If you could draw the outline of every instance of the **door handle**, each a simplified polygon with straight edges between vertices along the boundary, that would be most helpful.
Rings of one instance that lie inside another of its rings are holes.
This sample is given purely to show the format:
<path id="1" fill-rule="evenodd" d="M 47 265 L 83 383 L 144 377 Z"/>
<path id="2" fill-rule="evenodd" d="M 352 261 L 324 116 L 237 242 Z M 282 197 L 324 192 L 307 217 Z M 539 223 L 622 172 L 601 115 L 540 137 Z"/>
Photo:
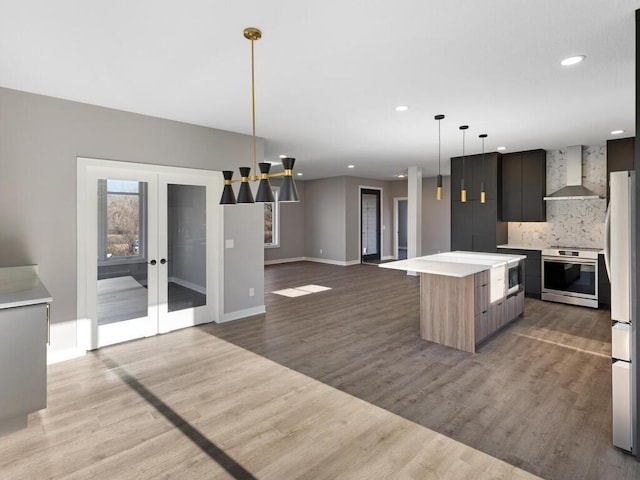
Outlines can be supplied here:
<path id="1" fill-rule="evenodd" d="M 611 253 L 611 205 L 609 205 L 606 212 L 605 222 L 604 243 L 604 253 L 605 267 L 610 280 L 611 278 L 611 267 L 610 263 Z"/>
<path id="2" fill-rule="evenodd" d="M 156 261 L 155 259 L 152 260 L 148 263 L 153 266 L 155 266 L 157 262 Z"/>
<path id="3" fill-rule="evenodd" d="M 160 263 L 164 265 L 165 264 L 169 262 L 167 260 L 163 258 L 163 259 L 160 260 Z"/>

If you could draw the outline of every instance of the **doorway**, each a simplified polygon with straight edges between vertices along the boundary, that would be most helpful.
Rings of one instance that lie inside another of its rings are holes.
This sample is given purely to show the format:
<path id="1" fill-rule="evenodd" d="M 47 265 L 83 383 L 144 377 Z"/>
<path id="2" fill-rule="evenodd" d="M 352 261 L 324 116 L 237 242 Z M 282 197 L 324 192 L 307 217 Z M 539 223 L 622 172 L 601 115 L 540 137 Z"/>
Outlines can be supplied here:
<path id="1" fill-rule="evenodd" d="M 220 312 L 220 276 L 221 266 L 220 237 L 221 210 L 213 199 L 219 197 L 221 181 L 216 182 L 216 172 L 193 170 L 87 159 L 78 159 L 78 312 L 84 312 L 90 324 L 86 346 L 91 349 L 217 320 Z"/>
<path id="2" fill-rule="evenodd" d="M 376 189 L 366 188 L 360 188 L 360 201 L 361 249 L 361 263 L 378 262 L 381 260 L 381 221 L 380 217 L 381 209 L 381 191 Z"/>
<path id="3" fill-rule="evenodd" d="M 394 201 L 395 234 L 395 244 L 396 248 L 395 255 L 395 260 L 400 260 L 407 259 L 408 233 L 408 225 L 407 221 L 408 217 L 408 200 L 405 196 L 401 198 L 395 198 Z"/>

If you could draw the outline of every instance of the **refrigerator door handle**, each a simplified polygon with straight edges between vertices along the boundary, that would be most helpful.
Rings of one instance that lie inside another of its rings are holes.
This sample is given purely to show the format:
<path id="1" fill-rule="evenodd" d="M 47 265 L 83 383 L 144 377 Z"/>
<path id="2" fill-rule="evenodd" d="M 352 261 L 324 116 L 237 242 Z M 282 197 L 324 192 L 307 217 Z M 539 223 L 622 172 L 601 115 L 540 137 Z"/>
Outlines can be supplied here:
<path id="1" fill-rule="evenodd" d="M 608 275 L 609 279 L 611 279 L 611 274 L 610 257 L 611 253 L 610 249 L 611 245 L 610 243 L 611 229 L 611 223 L 610 225 L 611 218 L 611 204 L 607 208 L 605 221 L 604 236 L 604 258 L 606 270 Z"/>

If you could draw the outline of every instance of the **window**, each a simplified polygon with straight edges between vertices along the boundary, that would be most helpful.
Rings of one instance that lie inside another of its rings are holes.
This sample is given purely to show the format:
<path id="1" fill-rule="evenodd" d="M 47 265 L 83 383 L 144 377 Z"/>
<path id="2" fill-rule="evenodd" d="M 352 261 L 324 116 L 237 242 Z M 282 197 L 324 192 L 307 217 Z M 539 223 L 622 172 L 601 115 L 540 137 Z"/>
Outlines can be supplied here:
<path id="1" fill-rule="evenodd" d="M 273 187 L 272 190 L 276 201 L 272 203 L 264 203 L 264 247 L 279 247 L 279 205 L 278 201 L 279 191 L 279 187 Z"/>
<path id="2" fill-rule="evenodd" d="M 145 214 L 146 208 L 146 184 L 142 182 L 123 180 L 115 180 L 99 179 L 98 184 L 98 192 L 99 226 L 98 243 L 99 261 L 105 263 L 116 263 L 120 261 L 138 261 L 145 258 L 146 222 Z"/>

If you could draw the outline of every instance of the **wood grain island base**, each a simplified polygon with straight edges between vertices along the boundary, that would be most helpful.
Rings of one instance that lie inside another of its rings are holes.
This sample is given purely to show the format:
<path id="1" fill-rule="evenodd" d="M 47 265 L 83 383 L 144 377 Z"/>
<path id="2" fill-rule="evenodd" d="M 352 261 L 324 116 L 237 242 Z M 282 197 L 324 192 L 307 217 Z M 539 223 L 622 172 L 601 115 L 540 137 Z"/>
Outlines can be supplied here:
<path id="1" fill-rule="evenodd" d="M 432 255 L 379 265 L 382 267 L 416 272 L 420 274 L 420 327 L 421 337 L 427 340 L 461 350 L 474 353 L 478 344 L 524 313 L 524 255 L 508 255 L 486 254 L 475 252 L 448 252 L 443 254 Z M 517 290 L 508 294 L 508 268 L 517 264 L 520 269 L 520 281 Z"/>
<path id="2" fill-rule="evenodd" d="M 524 290 L 490 304 L 488 277 L 488 271 L 461 278 L 422 273 L 420 276 L 421 302 L 420 332 L 423 339 L 472 353 L 476 352 L 476 346 L 507 324 L 524 313 Z"/>

